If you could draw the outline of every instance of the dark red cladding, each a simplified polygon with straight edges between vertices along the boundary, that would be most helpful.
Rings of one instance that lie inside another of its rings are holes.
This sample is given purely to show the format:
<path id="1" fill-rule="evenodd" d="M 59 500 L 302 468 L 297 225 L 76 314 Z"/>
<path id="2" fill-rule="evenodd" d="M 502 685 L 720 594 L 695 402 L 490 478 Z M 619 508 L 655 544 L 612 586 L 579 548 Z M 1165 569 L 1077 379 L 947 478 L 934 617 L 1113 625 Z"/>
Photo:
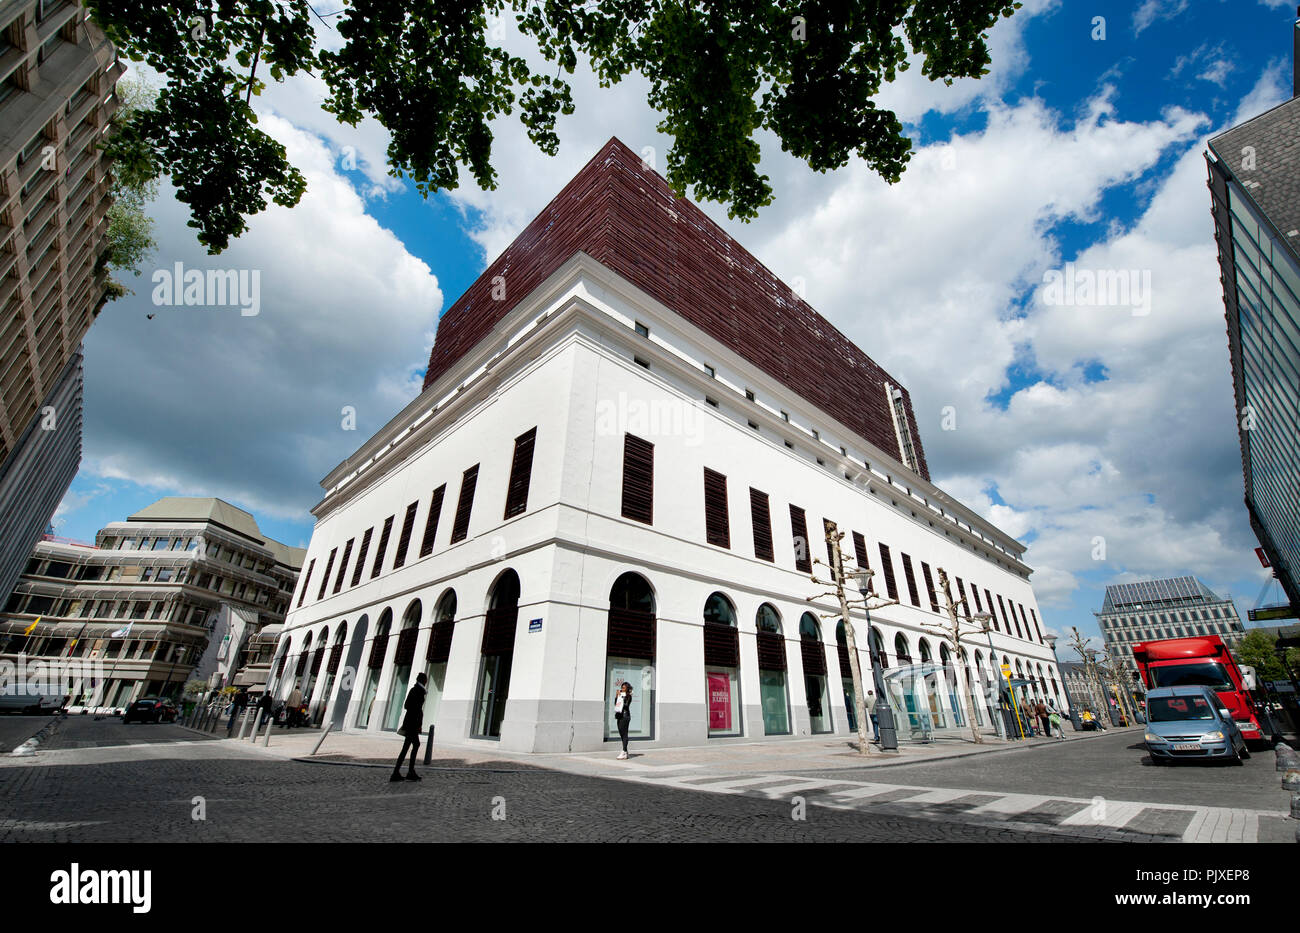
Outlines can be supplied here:
<path id="1" fill-rule="evenodd" d="M 688 200 L 675 197 L 667 182 L 617 139 L 612 138 L 445 313 L 439 324 L 424 384 L 426 389 L 476 345 L 514 306 L 578 251 L 582 250 L 795 392 L 902 461 L 883 384 L 902 386 Z M 922 477 L 929 477 L 920 437 L 913 436 Z M 499 275 L 506 288 L 504 300 L 493 299 L 493 282 Z M 905 388 L 904 402 L 913 427 L 917 423 Z"/>

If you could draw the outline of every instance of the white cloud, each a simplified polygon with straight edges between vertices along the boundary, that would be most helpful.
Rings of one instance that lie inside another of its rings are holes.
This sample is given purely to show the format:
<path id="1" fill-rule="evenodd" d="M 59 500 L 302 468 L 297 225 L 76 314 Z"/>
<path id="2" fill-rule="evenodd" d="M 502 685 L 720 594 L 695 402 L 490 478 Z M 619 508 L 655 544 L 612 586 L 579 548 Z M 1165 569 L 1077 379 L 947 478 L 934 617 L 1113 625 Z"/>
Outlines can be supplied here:
<path id="1" fill-rule="evenodd" d="M 1189 5 L 1189 0 L 1145 0 L 1133 15 L 1134 35 L 1139 35 L 1158 20 L 1170 20 L 1183 13 Z"/>

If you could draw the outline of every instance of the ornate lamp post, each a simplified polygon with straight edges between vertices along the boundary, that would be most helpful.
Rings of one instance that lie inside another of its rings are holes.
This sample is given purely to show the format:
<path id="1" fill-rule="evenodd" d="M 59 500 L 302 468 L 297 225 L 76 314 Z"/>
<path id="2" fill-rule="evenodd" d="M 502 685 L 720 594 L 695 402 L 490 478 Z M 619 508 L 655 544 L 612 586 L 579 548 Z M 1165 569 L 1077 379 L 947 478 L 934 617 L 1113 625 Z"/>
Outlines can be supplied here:
<path id="1" fill-rule="evenodd" d="M 846 575 L 855 582 L 861 596 L 861 600 L 866 617 L 868 644 L 868 652 L 876 698 L 873 711 L 876 717 L 876 736 L 882 750 L 898 750 L 897 732 L 893 712 L 887 701 L 879 659 L 872 644 L 872 633 L 868 592 L 869 582 L 874 573 L 871 569 L 857 568 Z"/>
<path id="2" fill-rule="evenodd" d="M 1059 637 L 1054 634 L 1049 634 L 1044 637 L 1053 652 L 1057 667 L 1057 672 L 1062 674 L 1062 680 L 1065 687 L 1066 698 L 1069 709 L 1069 715 L 1075 732 L 1081 731 L 1080 714 L 1071 692 L 1069 682 L 1064 673 L 1061 669 L 1059 659 L 1056 653 L 1056 643 Z"/>

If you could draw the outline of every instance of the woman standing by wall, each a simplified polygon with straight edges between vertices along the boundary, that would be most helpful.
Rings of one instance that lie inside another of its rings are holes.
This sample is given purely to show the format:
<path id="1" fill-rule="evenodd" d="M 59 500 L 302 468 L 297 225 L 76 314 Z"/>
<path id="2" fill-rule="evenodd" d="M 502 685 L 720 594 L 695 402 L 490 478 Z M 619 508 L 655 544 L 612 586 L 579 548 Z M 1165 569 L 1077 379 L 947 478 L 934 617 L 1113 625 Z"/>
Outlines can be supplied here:
<path id="1" fill-rule="evenodd" d="M 622 750 L 618 756 L 618 760 L 628 760 L 628 739 L 631 716 L 632 689 L 631 684 L 625 681 L 620 681 L 616 686 L 616 692 L 614 706 L 615 719 L 622 744 Z"/>

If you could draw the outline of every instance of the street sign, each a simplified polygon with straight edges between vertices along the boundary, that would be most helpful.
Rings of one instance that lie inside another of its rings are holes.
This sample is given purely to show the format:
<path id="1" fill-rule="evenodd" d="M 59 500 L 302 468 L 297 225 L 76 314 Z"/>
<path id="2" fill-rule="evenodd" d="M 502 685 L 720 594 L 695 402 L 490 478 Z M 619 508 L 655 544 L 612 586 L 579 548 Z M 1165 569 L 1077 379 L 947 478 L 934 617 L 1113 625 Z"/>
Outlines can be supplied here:
<path id="1" fill-rule="evenodd" d="M 529 633 L 542 631 L 542 618 L 534 619 L 529 621 Z"/>
<path id="2" fill-rule="evenodd" d="M 1009 679 L 1011 676 L 1011 667 L 1005 664 L 1001 666 L 1001 671 L 1005 677 Z"/>
<path id="3" fill-rule="evenodd" d="M 1271 565 L 1262 547 L 1256 547 L 1255 552 L 1261 564 L 1265 568 L 1269 568 Z"/>
<path id="4" fill-rule="evenodd" d="M 1296 612 L 1288 605 L 1274 606 L 1248 610 L 1248 617 L 1250 621 L 1261 621 L 1296 618 Z"/>

